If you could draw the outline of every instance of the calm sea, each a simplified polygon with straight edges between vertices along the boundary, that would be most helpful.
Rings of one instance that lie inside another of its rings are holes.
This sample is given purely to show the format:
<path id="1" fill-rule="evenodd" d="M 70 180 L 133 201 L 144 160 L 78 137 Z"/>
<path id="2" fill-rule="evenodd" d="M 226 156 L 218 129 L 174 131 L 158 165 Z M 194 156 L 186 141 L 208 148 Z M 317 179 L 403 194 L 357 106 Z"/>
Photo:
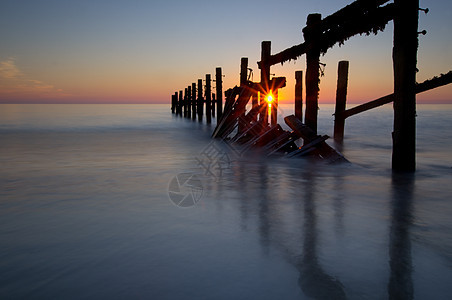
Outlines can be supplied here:
<path id="1" fill-rule="evenodd" d="M 211 142 L 210 135 L 214 127 L 172 116 L 168 105 L 0 105 L 0 299 L 387 299 L 449 299 L 452 292 L 452 105 L 417 105 L 417 172 L 413 175 L 393 175 L 391 171 L 391 153 L 392 109 L 390 105 L 349 118 L 346 123 L 343 153 L 352 163 L 340 165 L 325 165 L 302 159 L 268 158 L 256 152 L 241 156 L 233 149 Z M 319 133 L 333 135 L 333 105 L 322 105 L 319 112 Z M 214 148 L 222 160 L 214 160 L 205 153 Z M 280 116 L 292 114 L 292 107 L 284 105 Z M 218 163 L 219 168 L 213 168 L 212 162 Z"/>

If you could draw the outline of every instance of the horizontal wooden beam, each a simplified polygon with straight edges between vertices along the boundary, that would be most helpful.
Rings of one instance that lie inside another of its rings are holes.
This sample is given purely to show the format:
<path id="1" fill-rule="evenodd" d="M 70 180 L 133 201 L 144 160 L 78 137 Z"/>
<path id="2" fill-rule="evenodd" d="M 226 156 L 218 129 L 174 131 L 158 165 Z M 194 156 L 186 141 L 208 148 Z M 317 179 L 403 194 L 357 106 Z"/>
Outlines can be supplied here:
<path id="1" fill-rule="evenodd" d="M 349 117 L 368 110 L 390 103 L 394 100 L 394 94 L 390 94 L 377 99 L 357 106 L 346 110 L 337 117 L 341 117 L 345 119 Z M 452 83 L 452 70 L 446 74 L 442 74 L 439 76 L 434 77 L 421 83 L 416 85 L 416 94 L 420 93 L 442 86 Z"/>
<path id="2" fill-rule="evenodd" d="M 319 39 L 320 49 L 321 53 L 326 53 L 328 49 L 332 47 L 336 44 L 342 45 L 347 40 L 355 35 L 362 34 L 370 35 L 371 33 L 376 34 L 380 31 L 383 31 L 389 22 L 394 19 L 395 13 L 395 5 L 391 3 L 385 6 L 371 9 L 365 13 L 356 15 L 351 15 L 344 17 L 342 21 L 332 26 L 331 25 L 325 26 L 323 22 L 327 19 L 322 20 L 321 26 L 325 27 L 322 34 Z"/>
<path id="3" fill-rule="evenodd" d="M 388 0 L 357 0 L 323 19 L 321 25 L 322 26 L 321 30 L 325 32 L 326 31 L 341 25 L 345 22 L 347 22 L 351 19 L 358 16 L 365 15 L 370 11 L 390 1 Z"/>
<path id="4" fill-rule="evenodd" d="M 383 7 L 378 7 L 389 0 L 358 0 L 322 20 L 319 24 L 321 35 L 317 38 L 321 53 L 326 53 L 326 51 L 337 43 L 342 44 L 348 39 L 357 34 L 365 34 L 376 33 L 383 30 L 389 21 L 394 18 L 395 11 L 394 4 L 389 4 Z M 263 64 L 272 66 L 279 63 L 283 64 L 285 62 L 296 59 L 307 52 L 310 47 L 310 41 L 306 41 L 298 45 L 293 46 L 278 53 L 270 56 L 265 60 L 258 62 L 259 69 Z M 304 27 L 303 32 L 307 30 L 308 27 Z"/>

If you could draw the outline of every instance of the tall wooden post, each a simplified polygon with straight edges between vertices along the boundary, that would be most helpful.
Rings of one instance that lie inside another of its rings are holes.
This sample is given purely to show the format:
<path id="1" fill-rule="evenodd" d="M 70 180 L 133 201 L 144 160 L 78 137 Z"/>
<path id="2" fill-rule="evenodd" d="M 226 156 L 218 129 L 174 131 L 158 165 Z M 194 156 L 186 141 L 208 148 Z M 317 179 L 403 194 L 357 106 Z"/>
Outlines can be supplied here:
<path id="1" fill-rule="evenodd" d="M 309 49 L 306 54 L 306 101 L 305 124 L 309 127 L 317 134 L 317 122 L 318 106 L 319 84 L 320 83 L 319 62 L 320 52 L 318 43 L 318 39 L 320 35 L 320 31 L 319 24 L 321 20 L 321 14 L 310 14 L 307 18 L 306 26 L 303 30 L 305 42 L 309 43 Z"/>
<path id="2" fill-rule="evenodd" d="M 273 126 L 277 125 L 277 120 L 278 102 L 278 89 L 277 89 L 272 92 L 273 94 L 273 99 L 271 103 L 271 126 Z"/>
<path id="3" fill-rule="evenodd" d="M 187 89 L 187 118 L 191 118 L 192 98 L 191 86 L 188 86 Z"/>
<path id="4" fill-rule="evenodd" d="M 211 108 L 211 76 L 210 74 L 206 74 L 206 87 L 205 92 L 206 110 L 206 120 L 207 124 L 210 124 L 211 122 L 212 117 Z"/>
<path id="5" fill-rule="evenodd" d="M 269 92 L 270 72 L 270 65 L 266 61 L 271 55 L 271 41 L 263 41 L 261 45 L 261 85 L 263 90 L 260 94 L 261 98 L 261 104 L 266 106 L 261 108 L 261 113 L 259 118 L 264 126 L 268 124 L 268 113 L 267 104 L 265 100 L 265 95 Z"/>
<path id="6" fill-rule="evenodd" d="M 202 94 L 203 90 L 202 79 L 198 79 L 198 95 L 197 100 L 198 108 L 197 106 L 198 120 L 200 122 L 202 122 L 203 116 L 203 98 Z"/>
<path id="7" fill-rule="evenodd" d="M 175 112 L 175 99 L 173 93 L 171 96 L 171 110 L 174 115 Z"/>
<path id="8" fill-rule="evenodd" d="M 183 97 L 182 93 L 183 93 L 181 89 L 179 92 L 179 102 L 178 100 L 179 108 L 178 106 L 179 111 L 179 115 L 182 116 L 183 112 Z"/>
<path id="9" fill-rule="evenodd" d="M 397 13 L 394 19 L 393 71 L 394 71 L 394 121 L 393 142 L 392 165 L 393 170 L 411 172 L 415 171 L 415 133 L 416 99 L 415 89 L 418 42 L 418 18 L 419 0 L 394 0 Z"/>
<path id="10" fill-rule="evenodd" d="M 248 58 L 246 57 L 242 57 L 241 59 L 240 72 L 240 86 L 242 90 L 242 95 L 247 93 L 243 92 L 248 88 L 247 80 L 248 62 Z M 238 133 L 242 133 L 246 125 L 244 122 L 246 112 L 245 110 L 245 106 L 243 106 L 242 111 L 239 112 L 238 127 Z M 246 100 L 241 97 L 243 96 L 239 96 L 239 101 L 246 101 L 247 99 Z"/>
<path id="11" fill-rule="evenodd" d="M 176 91 L 174 95 L 175 96 L 176 104 L 176 115 L 179 115 L 179 107 L 180 105 L 178 97 L 178 92 Z"/>
<path id="12" fill-rule="evenodd" d="M 187 117 L 188 111 L 188 95 L 187 88 L 185 88 L 184 92 L 183 105 L 184 117 Z"/>
<path id="13" fill-rule="evenodd" d="M 176 114 L 177 116 L 178 112 L 178 96 L 176 91 L 175 94 L 172 96 L 174 101 L 174 111 Z"/>
<path id="14" fill-rule="evenodd" d="M 349 61 L 340 61 L 338 64 L 338 74 L 336 96 L 335 116 L 334 125 L 334 140 L 342 144 L 344 135 L 345 119 L 342 114 L 346 108 L 347 89 L 348 83 L 348 77 Z"/>
<path id="15" fill-rule="evenodd" d="M 216 70 L 216 85 L 217 105 L 217 122 L 221 119 L 223 112 L 223 106 L 222 104 L 223 100 L 222 81 L 222 69 L 219 67 L 217 67 Z"/>
<path id="16" fill-rule="evenodd" d="M 212 112 L 212 117 L 215 117 L 215 111 L 216 97 L 215 93 L 212 93 L 212 102 L 211 100 L 212 106 L 211 110 Z"/>
<path id="17" fill-rule="evenodd" d="M 197 106 L 196 95 L 196 83 L 192 83 L 192 120 L 196 120 L 196 110 Z"/>
<path id="18" fill-rule="evenodd" d="M 295 74 L 296 83 L 295 86 L 295 117 L 297 118 L 301 121 L 303 121 L 303 116 L 302 118 L 303 112 L 303 104 L 302 100 L 303 86 L 302 87 L 303 81 L 303 71 L 296 71 Z"/>

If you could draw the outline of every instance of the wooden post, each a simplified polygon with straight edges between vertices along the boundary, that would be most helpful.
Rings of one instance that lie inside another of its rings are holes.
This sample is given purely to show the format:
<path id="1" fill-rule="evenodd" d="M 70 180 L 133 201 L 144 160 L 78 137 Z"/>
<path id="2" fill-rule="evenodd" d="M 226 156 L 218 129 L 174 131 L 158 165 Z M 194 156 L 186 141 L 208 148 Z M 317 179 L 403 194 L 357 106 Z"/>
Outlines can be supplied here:
<path id="1" fill-rule="evenodd" d="M 174 111 L 176 114 L 177 116 L 178 112 L 178 98 L 177 93 L 176 91 L 174 95 L 172 95 L 172 96 L 174 103 Z"/>
<path id="2" fill-rule="evenodd" d="M 276 126 L 277 124 L 277 119 L 278 101 L 278 89 L 276 89 L 272 92 L 273 94 L 273 99 L 271 103 L 271 126 Z"/>
<path id="3" fill-rule="evenodd" d="M 241 59 L 240 72 L 240 86 L 242 89 L 242 94 L 245 94 L 245 90 L 248 86 L 247 82 L 248 61 L 248 57 L 242 57 Z M 247 124 L 244 123 L 246 111 L 246 107 L 244 104 L 243 106 L 239 106 L 241 107 L 241 111 L 239 112 L 238 127 L 238 133 L 242 133 Z M 240 95 L 239 99 L 242 98 L 241 100 L 245 101 Z"/>
<path id="4" fill-rule="evenodd" d="M 203 116 L 203 98 L 202 94 L 203 88 L 202 83 L 202 79 L 198 79 L 198 96 L 197 100 L 198 108 L 197 106 L 198 120 L 200 122 L 202 122 Z"/>
<path id="5" fill-rule="evenodd" d="M 303 79 L 303 71 L 296 71 L 295 74 L 296 83 L 295 86 L 295 117 L 296 117 L 301 121 L 303 121 L 303 116 L 302 118 L 303 112 L 303 104 L 302 100 L 303 86 L 302 87 Z"/>
<path id="6" fill-rule="evenodd" d="M 187 89 L 187 118 L 191 118 L 192 99 L 192 97 L 191 86 L 188 86 Z"/>
<path id="7" fill-rule="evenodd" d="M 212 117 L 215 117 L 215 109 L 216 97 L 215 93 L 212 93 L 212 102 L 211 100 L 212 106 L 211 110 L 212 112 Z"/>
<path id="8" fill-rule="evenodd" d="M 196 83 L 192 83 L 192 120 L 196 120 L 196 109 L 197 105 L 196 96 Z"/>
<path id="9" fill-rule="evenodd" d="M 271 55 L 271 41 L 263 41 L 261 45 L 261 84 L 263 91 L 260 92 L 261 98 L 261 105 L 263 105 L 259 119 L 264 126 L 268 125 L 268 113 L 267 104 L 265 100 L 265 95 L 269 92 L 270 70 L 270 64 L 266 63 L 266 61 Z"/>
<path id="10" fill-rule="evenodd" d="M 182 90 L 180 90 L 179 93 L 179 102 L 178 100 L 179 108 L 178 106 L 179 111 L 179 115 L 182 116 L 183 110 L 183 99 Z"/>
<path id="11" fill-rule="evenodd" d="M 171 110 L 174 115 L 175 112 L 175 99 L 173 93 L 171 96 Z"/>
<path id="12" fill-rule="evenodd" d="M 206 74 L 206 87 L 205 92 L 206 110 L 206 121 L 208 125 L 209 123 L 210 125 L 212 116 L 211 109 L 211 76 L 210 74 Z"/>
<path id="13" fill-rule="evenodd" d="M 415 89 L 418 42 L 418 18 L 419 0 L 394 0 L 397 13 L 394 19 L 393 71 L 394 71 L 394 123 L 393 140 L 392 169 L 395 171 L 404 171 L 411 172 L 415 171 L 415 138 L 416 96 Z"/>
<path id="14" fill-rule="evenodd" d="M 178 94 L 177 90 L 174 94 L 175 99 L 176 103 L 175 101 L 176 105 L 175 109 L 176 117 L 179 113 L 179 108 L 178 110 L 179 105 L 178 100 Z"/>
<path id="15" fill-rule="evenodd" d="M 187 100 L 188 94 L 187 89 L 186 87 L 184 91 L 183 106 L 183 111 L 184 117 L 187 117 L 188 105 L 187 106 L 188 102 L 188 98 Z"/>
<path id="16" fill-rule="evenodd" d="M 334 140 L 342 144 L 344 135 L 345 119 L 343 116 L 343 112 L 345 111 L 346 107 L 347 90 L 348 82 L 348 77 L 349 61 L 340 61 L 338 64 L 338 74 L 336 96 L 335 116 L 334 127 Z"/>
<path id="17" fill-rule="evenodd" d="M 223 100 L 222 81 L 222 69 L 219 67 L 217 67 L 216 70 L 216 85 L 217 105 L 217 122 L 221 119 L 223 112 L 223 106 L 222 104 Z"/>
<path id="18" fill-rule="evenodd" d="M 318 39 L 320 35 L 320 31 L 319 24 L 321 20 L 321 14 L 310 14 L 307 18 L 306 26 L 303 30 L 305 42 L 309 43 L 309 49 L 306 54 L 306 103 L 305 122 L 317 135 L 317 122 L 318 106 L 319 84 L 320 83 L 319 62 L 320 52 L 318 43 Z"/>

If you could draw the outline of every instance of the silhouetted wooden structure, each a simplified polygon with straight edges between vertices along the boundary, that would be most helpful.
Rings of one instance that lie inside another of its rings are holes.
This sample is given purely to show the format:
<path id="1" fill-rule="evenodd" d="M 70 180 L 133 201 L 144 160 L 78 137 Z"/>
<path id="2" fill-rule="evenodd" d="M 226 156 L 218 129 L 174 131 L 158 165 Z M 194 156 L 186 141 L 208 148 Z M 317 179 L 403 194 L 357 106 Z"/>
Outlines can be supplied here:
<path id="1" fill-rule="evenodd" d="M 243 153 L 254 146 L 266 151 L 267 155 L 283 154 L 289 157 L 309 155 L 332 162 L 347 160 L 324 142 L 329 136 L 317 134 L 317 120 L 321 70 L 320 55 L 325 53 L 336 44 L 340 45 L 350 38 L 358 34 L 375 34 L 384 30 L 389 21 L 394 20 L 393 68 L 394 74 L 394 93 L 350 109 L 346 109 L 349 61 L 339 61 L 334 129 L 334 138 L 339 144 L 343 141 L 346 118 L 356 114 L 390 102 L 394 102 L 394 121 L 392 167 L 396 171 L 415 171 L 415 113 L 416 94 L 452 82 L 452 71 L 419 84 L 416 84 L 418 36 L 426 31 L 418 32 L 419 4 L 419 0 L 396 0 L 392 3 L 388 0 L 357 0 L 325 18 L 318 14 L 309 14 L 303 31 L 304 42 L 272 55 L 270 41 L 263 41 L 261 47 L 261 61 L 257 63 L 260 70 L 260 82 L 250 82 L 248 74 L 248 58 L 241 58 L 240 77 L 240 85 L 225 91 L 225 103 L 223 111 L 222 68 L 216 68 L 217 124 L 211 136 L 242 145 Z M 305 93 L 306 105 L 303 125 L 302 79 L 303 71 L 295 72 L 295 116 L 285 117 L 285 122 L 294 131 L 290 132 L 282 129 L 277 120 L 278 104 L 278 90 L 286 85 L 286 77 L 270 77 L 270 70 L 272 65 L 296 59 L 306 54 Z M 172 112 L 182 116 L 182 106 L 186 117 L 186 103 L 192 103 L 194 115 L 196 101 L 196 109 L 198 120 L 202 123 L 203 107 L 206 102 L 206 122 L 210 124 L 212 115 L 212 98 L 210 74 L 206 75 L 205 98 L 202 97 L 202 80 L 198 80 L 198 97 L 186 97 L 182 101 L 182 90 L 177 101 L 177 92 L 172 97 L 171 108 Z M 295 142 L 299 139 L 303 139 L 303 145 L 299 148 Z M 246 108 L 251 98 L 251 108 L 248 112 Z M 265 101 L 270 94 L 273 101 Z"/>

